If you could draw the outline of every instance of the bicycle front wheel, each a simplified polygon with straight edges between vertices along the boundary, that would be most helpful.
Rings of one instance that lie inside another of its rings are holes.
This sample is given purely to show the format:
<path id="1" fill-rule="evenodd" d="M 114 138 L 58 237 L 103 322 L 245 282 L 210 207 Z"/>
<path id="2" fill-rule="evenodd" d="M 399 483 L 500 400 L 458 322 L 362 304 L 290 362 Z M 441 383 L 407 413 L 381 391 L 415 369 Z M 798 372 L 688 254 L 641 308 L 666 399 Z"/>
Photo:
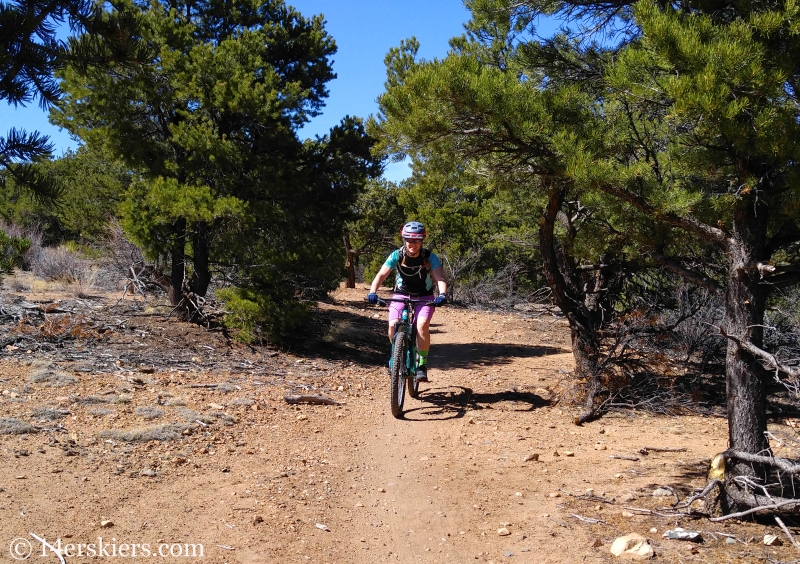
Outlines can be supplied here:
<path id="1" fill-rule="evenodd" d="M 408 348 L 408 338 L 406 333 L 402 331 L 398 331 L 394 337 L 392 352 L 391 375 L 391 384 L 390 403 L 392 415 L 396 418 L 402 418 L 405 392 L 405 381 L 408 375 L 407 370 L 406 359 Z"/>

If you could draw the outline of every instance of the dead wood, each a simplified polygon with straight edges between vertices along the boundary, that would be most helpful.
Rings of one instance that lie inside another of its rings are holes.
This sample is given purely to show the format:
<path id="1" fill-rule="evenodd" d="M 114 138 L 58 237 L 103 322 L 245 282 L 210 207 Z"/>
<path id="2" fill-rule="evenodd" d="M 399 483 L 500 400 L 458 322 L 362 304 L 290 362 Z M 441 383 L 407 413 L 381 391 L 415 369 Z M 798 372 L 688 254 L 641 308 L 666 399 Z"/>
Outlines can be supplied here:
<path id="1" fill-rule="evenodd" d="M 322 394 L 301 394 L 299 395 L 285 395 L 284 400 L 290 404 L 302 404 L 300 403 L 323 405 L 341 405 L 341 403 L 329 397 Z"/>
<path id="2" fill-rule="evenodd" d="M 762 464 L 773 467 L 785 473 L 795 475 L 800 473 L 800 465 L 790 460 L 778 457 L 753 454 L 735 450 L 729 450 L 722 453 L 726 459 L 731 458 L 753 463 Z"/>
<path id="3" fill-rule="evenodd" d="M 723 483 L 717 479 L 713 479 L 707 484 L 701 492 L 690 497 L 685 500 L 685 501 L 675 505 L 676 510 L 677 509 L 686 507 L 687 508 L 695 501 L 705 498 L 712 490 L 715 486 L 719 486 Z"/>
<path id="4" fill-rule="evenodd" d="M 656 447 L 655 447 L 644 446 L 639 451 L 642 455 L 646 455 L 650 452 L 686 452 L 686 448 L 681 447 L 681 448 Z"/>
<path id="5" fill-rule="evenodd" d="M 602 523 L 606 523 L 604 520 L 600 519 L 581 516 L 573 513 L 571 516 L 574 517 L 580 521 L 592 524 Z"/>
<path id="6" fill-rule="evenodd" d="M 672 512 L 666 513 L 656 510 L 652 510 L 644 508 L 632 507 L 627 506 L 622 508 L 631 512 L 636 512 L 640 514 L 647 514 L 662 517 L 666 517 L 671 518 L 685 516 L 684 514 Z"/>
<path id="7" fill-rule="evenodd" d="M 781 519 L 776 515 L 774 518 L 776 522 L 787 536 L 794 547 L 800 549 L 800 545 L 797 542 L 794 537 L 786 526 Z"/>
<path id="8" fill-rule="evenodd" d="M 633 456 L 617 455 L 610 455 L 609 458 L 614 459 L 618 459 L 632 461 L 638 461 L 641 459 L 638 457 Z"/>
<path id="9" fill-rule="evenodd" d="M 800 500 L 784 500 L 776 503 L 760 505 L 758 505 L 746 510 L 717 517 L 713 517 L 708 520 L 714 522 L 718 522 L 730 519 L 738 518 L 764 511 L 784 509 L 800 505 Z M 757 501 L 769 499 L 762 496 L 751 496 Z M 748 500 L 752 503 L 752 499 Z"/>

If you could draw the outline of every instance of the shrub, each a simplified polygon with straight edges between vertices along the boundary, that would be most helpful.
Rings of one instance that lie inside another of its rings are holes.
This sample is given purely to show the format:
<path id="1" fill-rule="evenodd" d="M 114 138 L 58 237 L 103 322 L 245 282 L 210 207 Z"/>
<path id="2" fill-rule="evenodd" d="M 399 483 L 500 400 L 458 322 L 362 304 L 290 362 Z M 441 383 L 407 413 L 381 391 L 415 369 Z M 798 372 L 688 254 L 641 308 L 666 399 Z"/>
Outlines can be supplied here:
<path id="1" fill-rule="evenodd" d="M 39 369 L 30 376 L 28 380 L 31 383 L 37 383 L 44 384 L 49 386 L 58 387 L 74 384 L 78 382 L 77 378 L 65 372 L 58 370 L 52 364 Z"/>
<path id="2" fill-rule="evenodd" d="M 16 418 L 4 417 L 0 419 L 0 434 L 28 434 L 38 432 L 35 427 L 28 423 Z"/>
<path id="3" fill-rule="evenodd" d="M 43 247 L 31 266 L 34 274 L 39 277 L 51 281 L 60 281 L 70 283 L 87 283 L 91 276 L 91 267 L 89 262 L 78 253 L 63 246 L 53 248 Z"/>
<path id="4" fill-rule="evenodd" d="M 26 240 L 30 243 L 22 252 L 18 266 L 24 270 L 32 270 L 31 266 L 41 252 L 43 235 L 40 229 L 33 227 L 24 229 L 15 224 L 0 220 L 0 231 L 8 237 L 12 239 L 21 240 Z"/>
<path id="5" fill-rule="evenodd" d="M 217 297 L 224 302 L 227 312 L 223 320 L 224 326 L 236 332 L 236 338 L 245 343 L 262 343 L 267 337 L 276 339 L 303 324 L 308 319 L 310 304 L 289 299 L 278 301 L 270 295 L 247 288 L 226 288 L 216 291 Z"/>
<path id="6" fill-rule="evenodd" d="M 142 406 L 136 408 L 134 412 L 134 416 L 141 417 L 147 420 L 157 419 L 163 415 L 163 410 L 159 408 L 151 406 Z"/>

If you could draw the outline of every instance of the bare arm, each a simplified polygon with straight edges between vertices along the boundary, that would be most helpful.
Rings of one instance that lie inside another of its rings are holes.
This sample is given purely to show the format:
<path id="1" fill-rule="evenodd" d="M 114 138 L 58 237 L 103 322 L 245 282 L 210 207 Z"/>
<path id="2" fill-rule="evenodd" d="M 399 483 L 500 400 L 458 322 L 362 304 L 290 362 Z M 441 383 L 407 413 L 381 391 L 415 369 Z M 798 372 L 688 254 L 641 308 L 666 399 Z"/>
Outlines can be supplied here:
<path id="1" fill-rule="evenodd" d="M 377 293 L 378 288 L 379 288 L 388 276 L 391 271 L 389 267 L 384 264 L 376 275 L 371 285 L 370 289 L 370 293 Z"/>
<path id="2" fill-rule="evenodd" d="M 441 266 L 434 268 L 431 272 L 432 276 L 437 283 L 440 295 L 446 295 L 447 289 L 447 284 L 445 280 L 443 268 Z"/>

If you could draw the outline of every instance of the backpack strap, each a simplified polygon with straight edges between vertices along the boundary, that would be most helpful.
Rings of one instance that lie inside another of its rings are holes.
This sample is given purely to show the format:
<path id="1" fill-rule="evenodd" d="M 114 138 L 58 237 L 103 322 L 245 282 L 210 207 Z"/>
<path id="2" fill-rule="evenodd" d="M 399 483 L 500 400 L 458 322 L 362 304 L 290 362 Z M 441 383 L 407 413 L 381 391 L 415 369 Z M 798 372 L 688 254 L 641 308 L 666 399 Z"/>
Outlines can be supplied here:
<path id="1" fill-rule="evenodd" d="M 423 247 L 422 251 L 426 270 L 430 272 L 432 264 L 430 260 L 431 250 Z M 404 261 L 405 257 L 404 246 L 402 246 L 398 249 L 399 255 L 399 263 L 405 267 Z"/>

